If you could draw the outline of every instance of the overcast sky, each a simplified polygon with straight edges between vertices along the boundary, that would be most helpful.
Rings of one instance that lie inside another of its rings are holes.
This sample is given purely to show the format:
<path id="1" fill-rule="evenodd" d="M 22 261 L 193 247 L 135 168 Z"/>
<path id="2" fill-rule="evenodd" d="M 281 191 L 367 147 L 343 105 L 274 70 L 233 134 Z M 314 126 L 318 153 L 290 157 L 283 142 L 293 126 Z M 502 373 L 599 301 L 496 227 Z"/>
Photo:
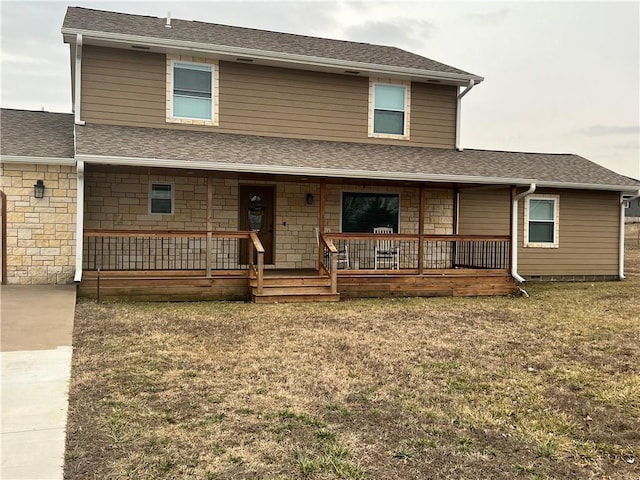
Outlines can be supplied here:
<path id="1" fill-rule="evenodd" d="M 212 1 L 139 2 L 113 1 L 39 2 L 1 0 L 1 107 L 71 112 L 69 47 L 63 43 L 60 30 L 67 5 L 163 17 L 169 10 L 172 17 L 332 38 L 396 46 L 484 77 L 485 81 L 473 89 L 463 100 L 462 143 L 463 147 L 516 151 L 576 153 L 625 175 L 640 178 L 640 7 L 639 1 L 619 2 L 493 2 L 295 1 L 226 2 Z"/>

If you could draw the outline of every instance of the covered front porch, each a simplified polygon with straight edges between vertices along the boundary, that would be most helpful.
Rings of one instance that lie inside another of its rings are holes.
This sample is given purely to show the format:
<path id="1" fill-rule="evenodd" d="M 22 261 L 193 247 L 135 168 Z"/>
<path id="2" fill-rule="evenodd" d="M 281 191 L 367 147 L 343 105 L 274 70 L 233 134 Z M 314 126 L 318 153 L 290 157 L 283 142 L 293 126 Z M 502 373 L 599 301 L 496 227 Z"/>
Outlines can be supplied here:
<path id="1" fill-rule="evenodd" d="M 503 295 L 513 292 L 514 282 L 509 272 L 511 242 L 509 236 L 482 236 L 414 234 L 335 233 L 318 231 L 314 245 L 317 262 L 314 268 L 280 268 L 265 264 L 265 249 L 257 233 L 253 231 L 170 231 L 148 230 L 107 230 L 91 229 L 84 232 L 83 276 L 79 294 L 100 299 L 110 297 L 156 300 L 250 300 L 261 303 L 288 302 L 337 301 L 341 298 L 399 296 Z"/>

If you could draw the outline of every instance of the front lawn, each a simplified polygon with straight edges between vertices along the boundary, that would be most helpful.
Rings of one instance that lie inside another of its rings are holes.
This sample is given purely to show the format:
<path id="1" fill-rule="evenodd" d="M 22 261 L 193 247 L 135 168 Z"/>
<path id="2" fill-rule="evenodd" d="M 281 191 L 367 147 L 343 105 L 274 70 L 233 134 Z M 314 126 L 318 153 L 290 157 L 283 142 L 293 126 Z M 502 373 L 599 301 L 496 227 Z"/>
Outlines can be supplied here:
<path id="1" fill-rule="evenodd" d="M 67 479 L 164 478 L 225 479 L 439 479 L 534 479 L 561 478 L 636 479 L 640 472 L 640 276 L 623 282 L 526 285 L 531 298 L 444 298 L 346 301 L 335 304 L 259 305 L 241 303 L 99 304 L 87 301 L 77 305 L 65 473 Z M 639 249 L 630 251 L 629 261 L 640 256 Z"/>

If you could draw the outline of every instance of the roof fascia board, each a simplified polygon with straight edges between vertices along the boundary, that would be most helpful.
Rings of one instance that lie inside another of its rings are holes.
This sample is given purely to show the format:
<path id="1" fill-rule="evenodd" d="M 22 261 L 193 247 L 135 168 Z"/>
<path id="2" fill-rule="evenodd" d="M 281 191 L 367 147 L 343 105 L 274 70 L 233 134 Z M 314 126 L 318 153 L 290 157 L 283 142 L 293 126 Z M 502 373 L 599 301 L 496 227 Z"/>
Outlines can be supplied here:
<path id="1" fill-rule="evenodd" d="M 73 158 L 53 157 L 20 156 L 15 155 L 0 155 L 0 163 L 16 163 L 39 164 L 62 165 L 70 165 L 75 166 L 77 161 Z"/>
<path id="2" fill-rule="evenodd" d="M 320 57 L 227 46 L 180 40 L 172 40 L 135 35 L 130 35 L 70 28 L 63 28 L 62 32 L 65 37 L 65 42 L 72 43 L 74 42 L 65 35 L 83 35 L 84 43 L 89 43 L 91 39 L 100 40 L 106 40 L 118 44 L 132 44 L 169 49 L 188 50 L 208 54 L 214 54 L 251 57 L 258 60 L 275 61 L 291 64 L 298 64 L 308 66 L 362 71 L 377 75 L 403 75 L 420 78 L 452 82 L 462 85 L 467 85 L 471 79 L 477 84 L 485 79 L 479 76 L 440 72 L 413 68 L 389 66 L 362 62 L 349 61 Z"/>

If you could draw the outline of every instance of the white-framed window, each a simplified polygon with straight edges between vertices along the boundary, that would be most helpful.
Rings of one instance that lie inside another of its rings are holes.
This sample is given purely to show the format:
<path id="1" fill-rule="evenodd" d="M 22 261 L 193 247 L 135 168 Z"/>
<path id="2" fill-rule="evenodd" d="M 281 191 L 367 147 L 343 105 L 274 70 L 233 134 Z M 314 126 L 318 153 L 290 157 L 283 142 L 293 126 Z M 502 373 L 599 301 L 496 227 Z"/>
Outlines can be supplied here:
<path id="1" fill-rule="evenodd" d="M 384 82 L 370 79 L 369 104 L 369 137 L 409 139 L 410 88 L 410 82 Z"/>
<path id="2" fill-rule="evenodd" d="M 400 221 L 400 195 L 396 193 L 356 192 L 343 191 L 342 196 L 341 221 L 341 232 L 372 233 L 375 227 L 391 227 L 394 233 L 399 233 Z"/>
<path id="3" fill-rule="evenodd" d="M 555 248 L 559 248 L 559 196 L 555 195 L 531 195 L 526 197 L 524 213 L 524 247 Z"/>
<path id="4" fill-rule="evenodd" d="M 219 75 L 217 61 L 209 59 L 196 59 L 192 57 L 167 55 L 167 113 L 166 118 L 168 122 L 198 125 L 218 125 L 218 81 Z"/>
<path id="5" fill-rule="evenodd" d="M 149 213 L 154 214 L 174 214 L 174 186 L 172 183 L 164 182 L 151 182 L 149 190 Z"/>

